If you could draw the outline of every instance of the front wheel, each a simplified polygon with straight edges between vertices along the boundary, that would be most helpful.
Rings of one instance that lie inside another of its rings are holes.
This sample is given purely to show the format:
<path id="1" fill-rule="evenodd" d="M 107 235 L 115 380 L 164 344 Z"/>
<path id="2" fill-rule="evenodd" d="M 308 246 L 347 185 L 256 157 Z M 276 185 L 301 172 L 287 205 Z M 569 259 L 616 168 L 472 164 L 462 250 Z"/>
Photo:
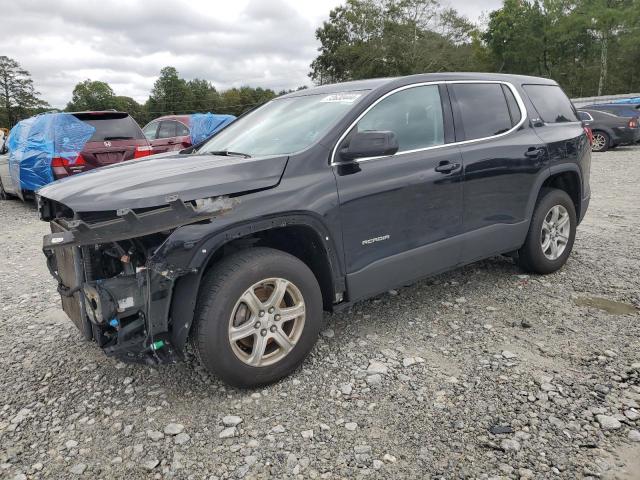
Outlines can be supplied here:
<path id="1" fill-rule="evenodd" d="M 203 366 L 230 384 L 240 387 L 256 387 L 274 382 L 289 374 L 299 366 L 315 344 L 322 323 L 322 298 L 320 288 L 312 271 L 299 259 L 284 252 L 268 248 L 252 248 L 232 255 L 224 259 L 208 272 L 200 290 L 194 323 L 194 347 Z"/>
<path id="2" fill-rule="evenodd" d="M 571 252 L 576 234 L 577 220 L 574 203 L 564 190 L 544 188 L 540 193 L 533 215 L 525 243 L 519 251 L 519 265 L 527 271 L 543 274 L 551 273 L 561 268 L 566 262 Z"/>

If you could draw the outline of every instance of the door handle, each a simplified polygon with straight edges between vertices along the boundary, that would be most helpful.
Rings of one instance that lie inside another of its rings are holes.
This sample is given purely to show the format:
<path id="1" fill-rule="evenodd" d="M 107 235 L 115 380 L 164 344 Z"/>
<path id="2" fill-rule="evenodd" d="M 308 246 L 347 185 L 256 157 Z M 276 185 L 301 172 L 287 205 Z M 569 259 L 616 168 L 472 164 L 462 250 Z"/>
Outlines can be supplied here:
<path id="1" fill-rule="evenodd" d="M 540 156 L 544 153 L 544 149 L 540 148 L 531 148 L 525 152 L 525 156 L 531 158 L 536 158 Z"/>
<path id="2" fill-rule="evenodd" d="M 435 167 L 435 171 L 441 173 L 450 173 L 456 170 L 460 167 L 460 163 L 451 163 L 447 161 L 443 162 L 442 162 L 437 166 Z"/>

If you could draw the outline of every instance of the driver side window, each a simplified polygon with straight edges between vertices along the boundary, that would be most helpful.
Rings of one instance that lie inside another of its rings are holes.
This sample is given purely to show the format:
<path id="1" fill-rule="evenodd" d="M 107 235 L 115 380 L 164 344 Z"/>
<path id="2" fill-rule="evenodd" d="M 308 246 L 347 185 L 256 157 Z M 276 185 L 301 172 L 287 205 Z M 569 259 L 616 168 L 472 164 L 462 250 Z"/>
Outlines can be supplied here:
<path id="1" fill-rule="evenodd" d="M 438 85 L 425 85 L 408 88 L 395 93 L 385 98 L 377 104 L 357 123 L 352 132 L 359 132 L 375 130 L 380 131 L 391 131 L 395 133 L 398 141 L 399 147 L 398 153 L 445 144 L 444 136 L 443 115 Z"/>

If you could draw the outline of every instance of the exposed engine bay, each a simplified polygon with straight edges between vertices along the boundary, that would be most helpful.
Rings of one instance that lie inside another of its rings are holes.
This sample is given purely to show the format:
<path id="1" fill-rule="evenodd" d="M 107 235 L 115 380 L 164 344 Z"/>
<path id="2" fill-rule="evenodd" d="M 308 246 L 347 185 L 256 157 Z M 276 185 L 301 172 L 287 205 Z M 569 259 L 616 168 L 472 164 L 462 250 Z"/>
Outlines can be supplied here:
<path id="1" fill-rule="evenodd" d="M 105 352 L 124 361 L 144 363 L 173 363 L 181 358 L 181 348 L 174 348 L 169 313 L 172 292 L 176 278 L 189 272 L 176 272 L 163 263 L 156 255 L 159 248 L 179 225 L 206 221 L 224 212 L 234 204 L 234 200 L 225 197 L 203 201 L 183 202 L 176 198 L 170 198 L 167 205 L 153 209 L 74 213 L 63 205 L 44 198 L 40 198 L 40 212 L 43 220 L 49 220 L 52 233 L 44 238 L 44 250 L 50 272 L 58 282 L 58 291 L 61 296 L 63 309 L 87 339 L 94 339 Z"/>

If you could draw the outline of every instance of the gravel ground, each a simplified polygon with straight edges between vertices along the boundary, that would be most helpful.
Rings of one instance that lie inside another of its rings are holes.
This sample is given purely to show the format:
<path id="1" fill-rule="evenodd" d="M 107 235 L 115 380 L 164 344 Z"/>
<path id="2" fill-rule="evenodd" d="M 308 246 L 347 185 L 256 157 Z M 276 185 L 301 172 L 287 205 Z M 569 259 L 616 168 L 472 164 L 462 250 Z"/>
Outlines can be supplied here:
<path id="1" fill-rule="evenodd" d="M 208 376 L 192 357 L 186 364 L 156 368 L 122 364 L 105 357 L 96 346 L 84 341 L 60 309 L 54 282 L 47 272 L 40 246 L 48 225 L 38 221 L 33 208 L 11 200 L 0 204 L 0 478 L 421 478 L 640 478 L 640 229 L 640 148 L 627 147 L 594 156 L 592 170 L 593 197 L 588 215 L 579 229 L 573 254 L 563 271 L 544 277 L 523 275 L 508 259 L 494 258 L 367 301 L 343 313 L 327 316 L 327 326 L 312 354 L 297 373 L 277 384 L 258 391 L 237 391 Z"/>

